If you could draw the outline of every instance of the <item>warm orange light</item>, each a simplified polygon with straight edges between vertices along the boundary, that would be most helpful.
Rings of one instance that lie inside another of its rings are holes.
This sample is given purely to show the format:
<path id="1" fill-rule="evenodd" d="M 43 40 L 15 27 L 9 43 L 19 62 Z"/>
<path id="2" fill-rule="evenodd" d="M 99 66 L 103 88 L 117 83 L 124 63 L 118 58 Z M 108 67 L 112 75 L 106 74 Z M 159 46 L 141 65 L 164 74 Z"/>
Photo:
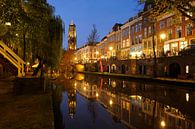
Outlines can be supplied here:
<path id="1" fill-rule="evenodd" d="M 190 99 L 189 94 L 189 93 L 186 93 L 186 101 L 189 102 L 189 97 Z"/>
<path id="2" fill-rule="evenodd" d="M 113 103 L 112 99 L 111 101 L 110 99 L 109 104 L 112 105 Z"/>
<path id="3" fill-rule="evenodd" d="M 165 121 L 163 119 L 160 124 L 162 126 L 160 127 L 165 127 L 166 125 Z"/>
<path id="4" fill-rule="evenodd" d="M 98 95 L 100 94 L 96 93 L 96 97 L 100 96 Z"/>
<path id="5" fill-rule="evenodd" d="M 160 34 L 160 38 L 163 39 L 167 38 L 166 37 L 166 35 L 167 34 L 164 33 Z"/>
<path id="6" fill-rule="evenodd" d="M 113 47 L 109 47 L 109 50 L 112 51 L 113 49 Z"/>

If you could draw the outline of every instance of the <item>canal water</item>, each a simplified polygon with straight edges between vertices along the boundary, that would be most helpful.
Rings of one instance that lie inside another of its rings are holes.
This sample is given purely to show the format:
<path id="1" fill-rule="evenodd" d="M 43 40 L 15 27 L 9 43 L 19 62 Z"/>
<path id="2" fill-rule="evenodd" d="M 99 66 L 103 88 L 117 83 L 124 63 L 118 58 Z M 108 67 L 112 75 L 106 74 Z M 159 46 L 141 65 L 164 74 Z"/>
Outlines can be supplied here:
<path id="1" fill-rule="evenodd" d="M 90 75 L 78 74 L 73 77 L 63 75 L 58 78 L 52 86 L 53 92 L 53 102 L 55 118 L 55 125 L 56 129 L 129 129 L 127 128 L 134 129 L 195 129 L 195 89 L 188 87 L 183 87 L 171 85 L 148 82 L 140 80 L 125 80 L 121 79 L 98 76 Z"/>

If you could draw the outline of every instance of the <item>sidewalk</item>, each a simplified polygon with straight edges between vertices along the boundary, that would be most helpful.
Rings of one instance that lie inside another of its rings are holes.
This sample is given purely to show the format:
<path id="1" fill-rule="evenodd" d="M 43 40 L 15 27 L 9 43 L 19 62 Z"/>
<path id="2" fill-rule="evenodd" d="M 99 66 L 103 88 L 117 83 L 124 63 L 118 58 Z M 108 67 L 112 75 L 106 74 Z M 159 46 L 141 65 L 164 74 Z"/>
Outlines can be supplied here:
<path id="1" fill-rule="evenodd" d="M 52 107 L 51 100 L 51 96 L 50 92 L 43 93 L 43 89 L 40 89 L 36 91 L 27 92 L 23 91 L 22 94 L 15 93 L 15 89 L 13 87 L 13 80 L 11 79 L 0 79 L 0 89 L 4 89 L 4 91 L 10 91 L 8 92 L 1 92 L 0 95 L 0 129 L 54 129 L 54 121 Z M 20 90 L 19 88 L 17 91 Z M 30 83 L 29 86 L 31 86 Z"/>
<path id="2" fill-rule="evenodd" d="M 89 72 L 85 71 L 80 73 L 92 74 L 104 76 L 108 76 L 120 78 L 131 79 L 136 79 L 140 80 L 141 79 L 147 81 L 156 82 L 170 84 L 182 86 L 187 86 L 195 88 L 195 80 L 186 80 L 173 78 L 159 77 L 155 77 L 155 78 L 153 77 L 140 75 L 136 75 L 122 74 L 111 73 L 105 72 L 101 73 L 103 72 Z"/>

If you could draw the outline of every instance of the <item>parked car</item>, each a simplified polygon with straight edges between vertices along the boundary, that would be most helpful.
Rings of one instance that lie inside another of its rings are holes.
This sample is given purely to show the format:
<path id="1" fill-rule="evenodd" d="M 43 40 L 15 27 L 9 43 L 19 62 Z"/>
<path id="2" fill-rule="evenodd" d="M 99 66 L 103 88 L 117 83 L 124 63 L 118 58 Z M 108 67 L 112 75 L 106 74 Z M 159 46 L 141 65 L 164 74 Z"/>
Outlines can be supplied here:
<path id="1" fill-rule="evenodd" d="M 195 44 L 190 44 L 192 45 L 189 45 L 183 49 L 178 53 L 180 56 L 185 55 L 195 55 Z"/>

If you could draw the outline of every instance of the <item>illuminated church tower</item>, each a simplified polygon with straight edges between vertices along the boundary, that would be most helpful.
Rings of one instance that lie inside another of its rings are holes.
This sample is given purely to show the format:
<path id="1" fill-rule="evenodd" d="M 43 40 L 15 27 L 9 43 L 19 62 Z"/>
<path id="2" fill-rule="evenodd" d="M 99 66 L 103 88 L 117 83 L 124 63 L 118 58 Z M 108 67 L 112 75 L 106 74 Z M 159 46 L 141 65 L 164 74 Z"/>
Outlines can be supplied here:
<path id="1" fill-rule="evenodd" d="M 76 35 L 76 26 L 73 22 L 73 20 L 69 26 L 68 35 L 68 50 L 76 50 L 76 41 L 77 43 L 76 38 L 77 40 Z"/>

